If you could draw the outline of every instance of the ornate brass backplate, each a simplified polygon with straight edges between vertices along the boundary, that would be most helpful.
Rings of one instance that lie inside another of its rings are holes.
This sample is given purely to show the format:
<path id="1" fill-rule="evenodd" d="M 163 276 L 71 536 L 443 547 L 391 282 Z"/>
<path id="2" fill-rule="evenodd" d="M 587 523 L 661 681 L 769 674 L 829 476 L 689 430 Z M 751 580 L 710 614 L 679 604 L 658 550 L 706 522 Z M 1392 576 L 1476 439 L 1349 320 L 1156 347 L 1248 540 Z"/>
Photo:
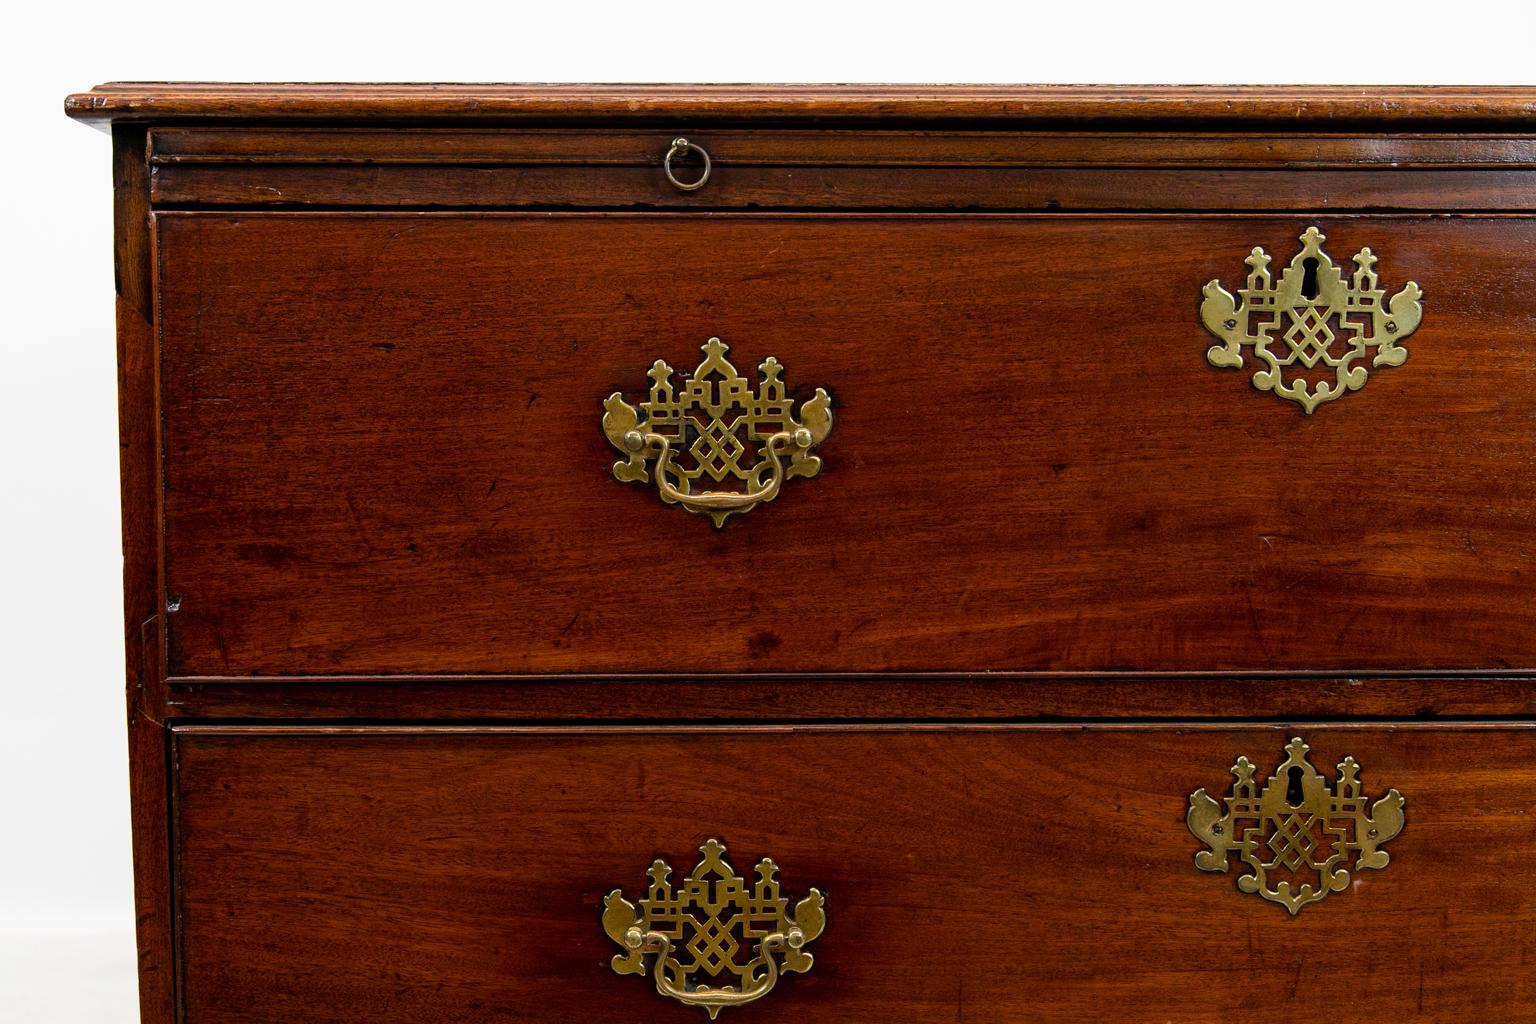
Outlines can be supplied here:
<path id="1" fill-rule="evenodd" d="M 655 481 L 662 500 L 712 519 L 718 528 L 732 515 L 743 513 L 777 496 L 785 478 L 816 476 L 822 460 L 811 452 L 827 437 L 832 425 L 831 398 L 827 391 L 817 387 L 813 397 L 802 404 L 797 418 L 781 377 L 782 365 L 771 356 L 760 364 L 756 388 L 725 357 L 729 346 L 712 337 L 702 347 L 706 358 L 678 387 L 671 366 L 658 359 L 650 370 L 649 399 L 635 409 L 616 391 L 604 403 L 603 429 L 611 444 L 628 458 L 612 465 L 615 478 L 624 482 L 647 482 L 653 458 Z M 705 480 L 718 484 L 733 481 L 739 490 L 704 490 Z"/>
<path id="2" fill-rule="evenodd" d="M 1309 745 L 1295 737 L 1285 748 L 1288 757 L 1260 787 L 1254 780 L 1255 766 L 1245 757 L 1239 757 L 1230 772 L 1237 778 L 1225 801 L 1226 811 L 1201 788 L 1190 796 L 1186 822 L 1191 832 L 1210 847 L 1195 854 L 1195 863 L 1201 870 L 1227 872 L 1229 854 L 1235 852 L 1250 872 L 1238 878 L 1238 889 L 1284 906 L 1294 916 L 1304 906 L 1346 889 L 1350 881 L 1350 867 L 1382 869 L 1389 863 L 1389 854 L 1377 848 L 1399 834 L 1404 824 L 1405 797 L 1392 788 L 1367 810 L 1358 775 L 1360 768 L 1352 756 L 1339 763 L 1337 784 L 1330 785 L 1308 760 Z"/>
<path id="3" fill-rule="evenodd" d="M 609 937 L 626 951 L 610 961 L 618 974 L 652 974 L 657 992 L 688 1005 L 702 1006 L 714 1019 L 722 1008 L 755 1001 L 773 989 L 782 972 L 807 972 L 814 958 L 803 948 L 820 935 L 825 926 L 824 895 L 814 888 L 788 912 L 788 899 L 781 895 L 775 862 L 766 858 L 757 863 L 755 883 L 742 877 L 724 860 L 725 846 L 713 838 L 700 847 L 702 859 L 677 889 L 671 883 L 672 868 L 659 858 L 650 866 L 648 893 L 634 904 L 623 898 L 621 890 L 615 889 L 604 900 L 603 926 Z"/>
<path id="4" fill-rule="evenodd" d="M 1256 246 L 1245 260 L 1250 270 L 1239 302 L 1214 279 L 1204 286 L 1200 314 L 1205 327 L 1225 343 L 1208 349 L 1206 358 L 1215 367 L 1242 368 L 1244 348 L 1250 348 L 1261 365 L 1251 377 L 1254 387 L 1297 403 L 1309 415 L 1319 406 L 1365 385 L 1369 373 L 1364 364 L 1369 355 L 1371 368 L 1402 365 L 1409 353 L 1398 344 L 1415 331 L 1422 317 L 1421 289 L 1412 281 L 1383 305 L 1386 291 L 1379 288 L 1372 249 L 1364 248 L 1352 258 L 1356 268 L 1348 278 L 1321 248 L 1326 236 L 1311 226 L 1300 237 L 1303 246 L 1275 283 L 1269 271 L 1270 255 Z"/>

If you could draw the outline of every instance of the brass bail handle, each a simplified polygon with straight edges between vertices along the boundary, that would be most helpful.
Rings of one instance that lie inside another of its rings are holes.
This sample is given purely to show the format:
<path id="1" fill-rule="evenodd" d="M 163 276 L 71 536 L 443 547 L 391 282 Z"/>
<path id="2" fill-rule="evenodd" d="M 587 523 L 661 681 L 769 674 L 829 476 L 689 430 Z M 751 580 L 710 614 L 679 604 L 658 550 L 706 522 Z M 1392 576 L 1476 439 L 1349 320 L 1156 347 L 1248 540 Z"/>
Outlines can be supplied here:
<path id="1" fill-rule="evenodd" d="M 678 189 L 684 191 L 694 191 L 703 187 L 710 178 L 712 167 L 710 156 L 702 146 L 692 143 L 685 137 L 677 137 L 672 142 L 664 158 L 663 165 L 664 172 L 669 182 Z M 691 152 L 695 152 L 702 158 L 703 164 L 702 173 L 698 179 L 690 183 L 680 180 L 674 173 L 672 164 L 675 158 L 685 156 Z"/>
<path id="2" fill-rule="evenodd" d="M 627 432 L 624 438 L 626 448 L 634 453 L 653 446 L 659 454 L 656 471 L 656 482 L 659 490 L 666 500 L 680 504 L 693 513 L 747 511 L 760 502 L 774 500 L 782 486 L 784 475 L 780 453 L 792 445 L 799 450 L 809 449 L 813 440 L 811 432 L 803 426 L 792 433 L 782 432 L 771 436 L 762 448 L 771 468 L 769 481 L 760 489 L 743 492 L 721 492 L 707 491 L 697 494 L 680 491 L 672 485 L 668 472 L 671 462 L 671 444 L 668 438 L 654 434 L 641 434 L 637 431 Z"/>
<path id="3" fill-rule="evenodd" d="M 777 862 L 763 857 L 748 877 L 739 873 L 725 860 L 726 846 L 716 838 L 699 847 L 701 859 L 685 878 L 674 882 L 672 868 L 664 859 L 652 861 L 643 895 L 632 903 L 616 888 L 603 901 L 602 924 L 607 936 L 623 950 L 609 962 L 618 975 L 650 975 L 658 994 L 704 1010 L 714 1020 L 722 1009 L 754 1002 L 772 992 L 784 974 L 807 973 L 815 960 L 805 947 L 821 935 L 826 926 L 825 895 L 813 887 L 804 898 L 793 902 L 780 888 Z M 737 951 L 753 953 L 745 963 Z"/>
<path id="4" fill-rule="evenodd" d="M 715 1020 L 722 1008 L 744 1005 L 762 998 L 775 988 L 780 976 L 779 962 L 774 953 L 802 949 L 807 940 L 803 931 L 794 925 L 786 932 L 776 932 L 761 939 L 747 979 L 742 981 L 741 987 L 715 986 L 695 982 L 679 983 L 669 977 L 677 962 L 673 957 L 673 944 L 670 938 L 658 932 L 629 928 L 623 941 L 627 949 L 643 954 L 657 954 L 651 970 L 653 984 L 660 995 L 674 999 L 684 1004 L 701 1007 Z"/>
<path id="5" fill-rule="evenodd" d="M 755 382 L 742 374 L 726 359 L 730 347 L 714 336 L 701 347 L 706 357 L 692 373 L 679 376 L 665 360 L 656 360 L 649 371 L 648 400 L 631 405 L 618 391 L 603 402 L 602 430 L 623 458 L 612 466 L 612 475 L 622 483 L 654 483 L 663 502 L 711 519 L 718 528 L 731 518 L 777 498 L 785 482 L 796 477 L 813 478 L 822 471 L 822 458 L 813 453 L 832 428 L 831 395 L 821 387 L 797 408 L 785 385 L 782 364 L 770 355 L 759 364 Z M 740 483 L 740 490 L 709 489 L 710 483 Z M 673 462 L 677 453 L 687 453 L 683 467 Z"/>

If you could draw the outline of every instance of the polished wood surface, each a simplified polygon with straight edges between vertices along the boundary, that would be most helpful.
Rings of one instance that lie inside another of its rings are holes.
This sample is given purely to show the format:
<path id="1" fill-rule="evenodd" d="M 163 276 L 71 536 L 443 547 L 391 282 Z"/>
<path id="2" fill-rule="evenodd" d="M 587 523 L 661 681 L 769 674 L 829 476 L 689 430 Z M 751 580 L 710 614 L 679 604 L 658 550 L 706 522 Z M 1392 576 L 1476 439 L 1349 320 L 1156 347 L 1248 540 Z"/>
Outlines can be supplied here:
<path id="1" fill-rule="evenodd" d="M 714 166 L 1025 167 L 1255 167 L 1356 169 L 1369 167 L 1416 170 L 1451 166 L 1463 169 L 1536 165 L 1536 137 L 1526 134 L 1427 135 L 1296 132 L 1233 133 L 1129 131 L 1108 132 L 964 130 L 908 131 L 776 127 L 690 131 L 690 139 L 710 151 Z M 148 158 L 152 167 L 225 163 L 267 168 L 280 164 L 465 165 L 658 166 L 673 136 L 656 128 L 592 127 L 497 129 L 419 127 L 407 132 L 380 127 L 161 127 L 150 131 Z"/>
<path id="2" fill-rule="evenodd" d="M 577 207 L 715 209 L 763 208 L 1042 210 L 1315 210 L 1323 208 L 1422 211 L 1529 210 L 1536 207 L 1536 138 L 1518 135 L 1263 134 L 1134 132 L 869 131 L 847 130 L 689 128 L 689 137 L 711 154 L 714 170 L 708 188 L 684 193 L 667 183 L 660 167 L 676 130 L 606 128 L 504 130 L 429 128 L 406 133 L 372 128 L 251 128 L 197 127 L 158 128 L 151 133 L 150 192 L 156 204 L 360 207 Z"/>
<path id="3" fill-rule="evenodd" d="M 1536 171 L 1519 168 L 1473 171 L 1445 169 L 1419 171 L 1412 176 L 1378 170 L 1320 170 L 1298 177 L 1271 170 L 1106 169 L 1087 172 L 1066 169 L 866 168 L 729 167 L 718 172 L 705 191 L 684 193 L 667 184 L 657 167 L 453 167 L 275 166 L 258 173 L 225 165 L 174 165 L 155 169 L 152 198 L 164 205 L 346 206 L 507 208 L 514 207 L 674 208 L 703 210 L 778 207 L 801 208 L 1014 211 L 1181 211 L 1362 209 L 1415 212 L 1529 211 L 1536 208 Z"/>
<path id="4" fill-rule="evenodd" d="M 169 813 L 169 736 L 164 725 L 167 699 L 164 681 L 160 509 L 159 414 L 155 384 L 158 345 L 154 324 L 154 296 L 145 130 L 130 124 L 113 127 L 114 237 L 124 609 L 127 726 L 140 1015 L 144 1023 L 174 1020 L 176 994 L 172 920 L 169 912 L 172 882 Z"/>
<path id="5" fill-rule="evenodd" d="M 1403 367 L 1374 371 L 1367 386 L 1310 416 L 1205 361 L 1211 339 L 1196 317 L 1201 285 L 1218 276 L 1235 289 L 1255 244 L 1288 261 L 1306 220 L 1251 218 L 1076 218 L 254 215 L 165 213 L 157 216 L 166 434 L 166 580 L 179 609 L 168 618 L 172 675 L 590 672 L 1288 670 L 1536 669 L 1530 431 L 1536 420 L 1536 295 L 1523 293 L 1536 223 L 1520 217 L 1471 220 L 1318 217 L 1337 263 L 1370 245 L 1386 284 L 1422 283 L 1427 312 Z M 712 335 L 729 342 L 740 368 L 776 355 L 792 388 L 832 390 L 839 423 L 822 449 L 826 472 L 719 531 L 608 474 L 616 455 L 598 429 L 603 397 L 642 391 L 655 358 L 689 370 Z"/>
<path id="6" fill-rule="evenodd" d="M 1451 719 L 1536 716 L 1536 681 L 1521 673 L 1392 677 L 1273 673 L 1262 676 L 1151 674 L 1028 675 L 989 673 L 775 675 L 699 676 L 677 675 L 543 676 L 227 677 L 169 680 L 166 714 L 179 719 L 418 721 L 422 720 L 542 722 L 572 717 L 601 722 L 655 722 L 662 714 L 670 721 L 717 722 L 848 720 L 882 721 L 1219 720 L 1286 720 L 1299 714 L 1332 719 Z"/>
<path id="7" fill-rule="evenodd" d="M 1536 778 L 1536 735 L 1528 728 L 1225 726 L 1202 728 L 853 728 L 666 731 L 189 728 L 176 734 L 179 899 L 187 1020 L 205 1024 L 302 1019 L 318 1024 L 381 1020 L 406 1024 L 513 1019 L 540 1024 L 704 1019 L 656 994 L 647 979 L 613 975 L 606 962 L 617 950 L 599 926 L 601 897 L 617 886 L 634 896 L 655 856 L 686 872 L 705 838 L 722 838 L 739 872 L 771 855 L 788 894 L 825 890 L 829 924 L 810 974 L 786 977 L 766 1000 L 734 1012 L 737 1022 L 1146 1022 L 1264 1019 L 1530 1022 L 1536 999 L 1536 836 L 1529 805 Z M 1184 816 L 1191 791 L 1224 792 L 1239 753 L 1272 771 L 1288 738 L 1301 732 L 1326 776 L 1346 754 L 1360 761 L 1367 795 L 1395 787 L 1407 797 L 1407 822 L 1383 871 L 1358 871 L 1349 889 L 1291 918 L 1282 907 L 1239 892 L 1233 876 L 1198 871 Z"/>
<path id="8" fill-rule="evenodd" d="M 571 118 L 607 120 L 728 118 L 733 119 L 878 119 L 892 126 L 908 121 L 1051 123 L 1070 128 L 1086 122 L 1165 121 L 1258 126 L 1312 122 L 1330 128 L 1362 123 L 1386 126 L 1449 124 L 1468 129 L 1513 123 L 1529 128 L 1536 115 L 1536 87 L 1231 86 L 915 85 L 685 85 L 192 83 L 114 82 L 66 98 L 65 112 L 82 120 L 136 119 L 161 121 L 246 119 L 407 121 L 415 119 L 541 120 Z"/>

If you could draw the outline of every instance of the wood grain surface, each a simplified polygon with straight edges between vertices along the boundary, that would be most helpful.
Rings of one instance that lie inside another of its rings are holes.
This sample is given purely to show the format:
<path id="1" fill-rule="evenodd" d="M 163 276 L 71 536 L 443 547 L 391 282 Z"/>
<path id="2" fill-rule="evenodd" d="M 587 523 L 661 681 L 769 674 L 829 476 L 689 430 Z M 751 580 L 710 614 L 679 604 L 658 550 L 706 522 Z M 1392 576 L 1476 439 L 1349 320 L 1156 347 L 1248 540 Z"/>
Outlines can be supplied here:
<path id="1" fill-rule="evenodd" d="M 166 567 L 172 675 L 702 672 L 1536 669 L 1536 621 L 1530 616 L 1536 499 L 1531 442 L 1536 413 L 1534 222 L 1523 218 L 997 217 L 286 215 L 157 214 L 166 437 Z M 656 358 L 690 370 L 716 334 L 744 370 L 777 355 L 792 389 L 830 388 L 838 411 L 822 478 L 789 482 L 781 497 L 719 530 L 608 474 L 616 455 L 599 430 L 602 398 L 617 390 L 636 396 Z M 1374 371 L 1366 387 L 1308 415 L 1204 359 L 1212 340 L 1197 320 L 1201 285 L 1215 277 L 1236 289 L 1253 245 L 1289 261 L 1302 228 L 1316 220 L 1337 263 L 1370 245 L 1388 289 L 1419 281 L 1427 309 L 1404 366 Z"/>
<path id="2" fill-rule="evenodd" d="M 854 720 L 880 721 L 1231 720 L 1287 720 L 1299 717 L 1409 720 L 1536 717 L 1536 682 L 1529 675 L 1313 676 L 1278 674 L 1259 676 L 1154 674 L 1056 676 L 983 672 L 931 674 L 709 675 L 520 676 L 242 677 L 171 679 L 164 714 L 176 719 L 548 722 L 561 719 L 597 722 L 720 722 Z"/>
<path id="3" fill-rule="evenodd" d="M 658 996 L 647 978 L 615 976 L 607 962 L 617 950 L 600 928 L 601 898 L 615 887 L 635 897 L 655 856 L 686 872 L 704 839 L 722 838 L 738 871 L 772 856 L 788 895 L 826 891 L 828 922 L 810 974 L 786 976 L 763 1001 L 728 1013 L 739 1023 L 827 1020 L 855 1024 L 1048 1021 L 1087 1024 L 1246 1020 L 1536 1021 L 1536 814 L 1536 736 L 1527 728 L 1326 727 L 826 729 L 595 731 L 239 729 L 205 726 L 176 734 L 177 863 L 187 1024 L 276 1022 L 430 1024 L 508 1019 L 540 1024 L 694 1021 L 704 1015 Z M 1357 871 L 1350 888 L 1291 917 L 1282 907 L 1237 891 L 1234 875 L 1197 871 L 1184 817 L 1191 791 L 1225 792 L 1233 759 L 1247 754 L 1267 775 L 1299 732 L 1327 777 L 1346 754 L 1359 760 L 1368 796 L 1396 787 L 1407 797 L 1407 822 L 1383 871 Z"/>
<path id="4" fill-rule="evenodd" d="M 406 122 L 435 119 L 516 120 L 664 120 L 675 122 L 699 118 L 820 120 L 875 118 L 891 128 L 908 121 L 1043 123 L 1069 127 L 1096 122 L 1194 122 L 1205 126 L 1313 123 L 1342 131 L 1354 126 L 1453 126 L 1466 130 L 1536 122 L 1536 87 L 1458 86 L 1427 87 L 1339 86 L 844 85 L 812 84 L 710 85 L 686 84 L 606 85 L 519 84 L 112 82 L 66 98 L 65 112 L 92 123 L 121 119 L 166 121 L 260 119 Z"/>
<path id="5" fill-rule="evenodd" d="M 1409 211 L 1530 210 L 1536 203 L 1536 138 L 1520 135 L 1154 132 L 904 131 L 780 127 L 747 129 L 700 125 L 688 128 L 689 140 L 709 152 L 714 170 L 706 187 L 689 193 L 668 184 L 661 166 L 677 128 L 423 128 L 408 133 L 376 128 L 165 127 L 151 133 L 151 201 L 164 206 L 207 204 L 277 207 L 538 207 L 728 209 L 775 207 L 849 209 L 1017 210 L 1300 210 L 1360 208 Z M 698 156 L 691 156 L 682 174 L 698 174 Z"/>
<path id="6" fill-rule="evenodd" d="M 1318 170 L 1299 175 L 1271 169 L 1070 169 L 741 166 L 720 168 L 703 191 L 681 192 L 668 183 L 659 167 L 486 167 L 281 165 L 259 170 L 229 165 L 178 164 L 155 168 L 151 194 L 156 205 L 223 205 L 424 208 L 515 208 L 522 207 L 730 209 L 795 208 L 1014 211 L 1252 211 L 1354 209 L 1418 212 L 1525 211 L 1536 207 L 1536 171 L 1526 169 Z"/>
<path id="7" fill-rule="evenodd" d="M 1308 131 L 1238 133 L 1134 131 L 1117 132 L 968 130 L 891 131 L 872 127 L 839 129 L 792 127 L 690 129 L 689 140 L 709 150 L 714 166 L 1019 167 L 1237 167 L 1422 169 L 1452 166 L 1464 169 L 1536 165 L 1536 125 L 1530 134 L 1357 134 Z M 281 164 L 452 165 L 659 166 L 674 136 L 658 128 L 593 127 L 540 128 L 417 127 L 406 133 L 389 127 L 281 126 L 162 126 L 149 132 L 150 165 L 235 164 L 266 168 Z"/>
<path id="8" fill-rule="evenodd" d="M 114 225 L 113 239 L 116 310 L 124 609 L 123 630 L 136 933 L 139 1007 L 143 1022 L 174 1020 L 176 974 L 171 907 L 169 736 L 164 724 L 167 703 L 161 593 L 160 437 L 156 387 L 158 348 L 154 324 L 153 258 L 147 177 L 146 132 L 139 126 L 121 125 L 113 128 Z"/>

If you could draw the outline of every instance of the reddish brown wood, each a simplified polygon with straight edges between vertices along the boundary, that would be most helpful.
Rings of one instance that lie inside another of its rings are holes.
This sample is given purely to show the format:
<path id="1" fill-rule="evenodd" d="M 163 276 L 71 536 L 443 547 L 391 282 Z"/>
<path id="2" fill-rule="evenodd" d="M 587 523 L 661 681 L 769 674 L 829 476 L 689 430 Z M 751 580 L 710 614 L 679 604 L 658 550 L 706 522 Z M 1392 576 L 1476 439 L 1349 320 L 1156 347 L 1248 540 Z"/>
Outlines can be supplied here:
<path id="1" fill-rule="evenodd" d="M 150 220 L 147 185 L 146 138 L 143 129 L 125 125 L 113 129 L 114 173 L 114 239 L 119 386 L 120 456 L 123 533 L 124 624 L 133 845 L 141 1016 L 145 1022 L 171 1021 L 175 1010 L 173 935 L 170 893 L 168 735 L 163 725 L 165 701 L 158 567 L 160 563 L 159 497 L 160 479 Z"/>
<path id="2" fill-rule="evenodd" d="M 630 676 L 593 678 L 545 677 L 230 678 L 171 681 L 168 714 L 184 718 L 289 719 L 550 721 L 573 715 L 605 721 L 720 721 L 849 719 L 853 720 L 1228 719 L 1288 719 L 1300 714 L 1333 718 L 1451 718 L 1536 715 L 1536 678 L 1503 676 L 1390 678 L 1204 677 L 1011 677 L 1000 672 L 969 675 L 787 677 L 764 674 L 725 678 Z"/>
<path id="3" fill-rule="evenodd" d="M 1536 403 L 1536 298 L 1522 288 L 1536 236 L 1532 220 L 1319 219 L 1338 261 L 1369 244 L 1389 286 L 1419 280 L 1429 298 L 1408 362 L 1311 417 L 1206 362 L 1199 287 L 1215 276 L 1235 287 L 1254 244 L 1288 260 L 1305 219 L 1201 219 L 445 216 L 164 214 L 159 217 L 167 438 L 167 582 L 180 608 L 170 619 L 173 675 L 590 672 L 1536 669 L 1532 599 L 1536 480 L 1527 470 Z M 603 397 L 640 391 L 655 358 L 691 369 L 709 336 L 724 337 L 744 368 L 775 354 L 794 388 L 830 387 L 840 419 L 824 450 L 828 471 L 720 531 L 607 474 L 616 455 L 598 429 Z"/>
<path id="4" fill-rule="evenodd" d="M 1177 211 L 1358 209 L 1416 211 L 1515 211 L 1536 209 L 1536 170 L 1315 171 L 1304 175 L 1272 170 L 1113 170 L 1040 169 L 731 167 L 718 169 L 705 191 L 682 193 L 667 183 L 659 168 L 570 167 L 290 166 L 251 169 L 243 166 L 173 165 L 153 169 L 152 198 L 156 204 L 425 207 L 513 207 L 774 208 L 989 210 L 1158 210 Z"/>
<path id="5" fill-rule="evenodd" d="M 413 119 L 544 120 L 569 118 L 682 122 L 703 117 L 739 119 L 864 119 L 1044 123 L 1074 127 L 1086 122 L 1196 121 L 1206 125 L 1314 124 L 1326 128 L 1364 123 L 1383 126 L 1447 124 L 1478 128 L 1512 123 L 1528 127 L 1536 117 L 1536 87 L 1229 86 L 805 85 L 312 84 L 151 83 L 117 82 L 66 98 L 66 113 L 89 122 L 117 118 L 161 121 L 255 119 L 400 121 Z"/>
<path id="6" fill-rule="evenodd" d="M 917 130 L 904 132 L 790 128 L 690 131 L 689 139 L 708 150 L 715 166 L 1016 167 L 1262 167 L 1311 168 L 1536 167 L 1536 138 L 1519 135 L 1345 135 L 1252 133 L 1068 132 Z M 606 165 L 659 167 L 674 135 L 657 129 L 527 128 L 513 129 L 418 128 L 406 133 L 393 129 L 326 127 L 159 127 L 150 133 L 151 164 L 274 164 Z"/>
<path id="7" fill-rule="evenodd" d="M 1336 135 L 985 132 L 690 129 L 689 136 L 709 151 L 716 169 L 708 188 L 684 193 L 667 184 L 660 165 L 675 132 L 630 129 L 422 130 L 406 134 L 378 129 L 163 128 L 152 134 L 152 196 L 155 203 L 359 206 L 581 206 L 711 208 L 772 207 L 991 209 L 1305 209 L 1355 206 L 1410 210 L 1531 209 L 1536 140 L 1510 136 Z"/>
<path id="8" fill-rule="evenodd" d="M 634 897 L 654 856 L 686 872 L 705 838 L 722 838 L 738 871 L 772 856 L 791 895 L 814 885 L 827 891 L 828 930 L 813 946 L 816 964 L 737 1016 L 740 1021 L 945 1022 L 967 1020 L 1101 1023 L 1264 1019 L 1390 1019 L 1536 1021 L 1536 837 L 1529 814 L 1536 777 L 1536 736 L 1529 728 L 1237 727 L 1203 728 L 798 729 L 657 732 L 193 729 L 177 734 L 177 848 L 187 1020 L 201 1024 L 278 1020 L 347 1024 L 364 1019 L 416 1024 L 505 1018 L 547 1024 L 611 1020 L 676 1022 L 703 1015 L 658 997 L 646 978 L 615 976 L 606 962 L 617 950 L 600 929 L 601 897 L 618 886 Z M 1407 822 L 1383 871 L 1358 871 L 1350 889 L 1291 918 L 1283 908 L 1237 891 L 1233 876 L 1200 872 L 1191 859 L 1200 845 L 1182 822 L 1192 790 L 1225 792 L 1238 754 L 1272 771 L 1287 738 L 1300 731 L 1325 774 L 1347 754 L 1358 758 L 1367 795 L 1395 787 L 1407 797 Z"/>

